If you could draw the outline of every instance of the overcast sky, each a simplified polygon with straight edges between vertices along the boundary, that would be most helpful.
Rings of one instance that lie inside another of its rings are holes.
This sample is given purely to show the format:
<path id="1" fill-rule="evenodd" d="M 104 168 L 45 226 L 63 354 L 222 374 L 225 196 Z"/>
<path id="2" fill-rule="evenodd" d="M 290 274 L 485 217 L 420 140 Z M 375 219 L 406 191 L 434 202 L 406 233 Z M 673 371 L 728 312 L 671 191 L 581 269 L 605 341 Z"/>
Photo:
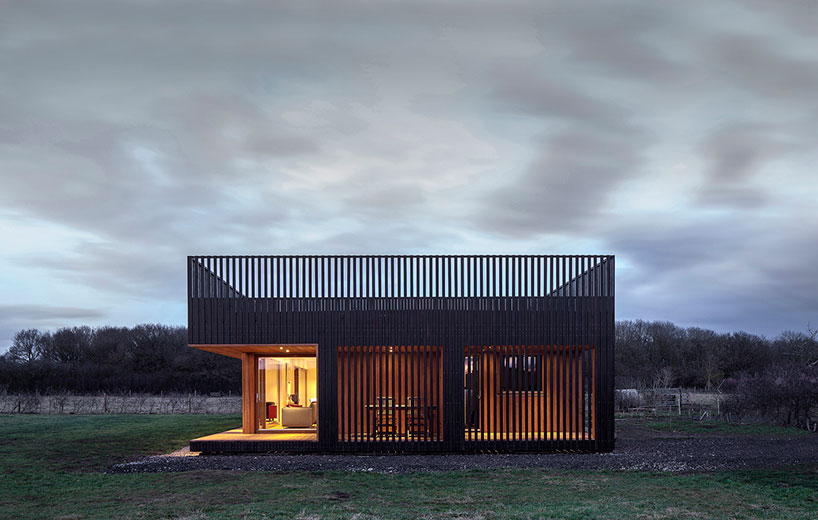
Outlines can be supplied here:
<path id="1" fill-rule="evenodd" d="M 273 7 L 274 2 L 130 2 L 103 0 L 92 2 L 0 1 L 0 351 L 18 329 L 86 325 L 185 324 L 185 256 L 193 254 L 382 253 L 601 253 L 617 255 L 617 319 L 671 320 L 681 325 L 768 334 L 818 323 L 818 0 L 681 2 L 573 1 L 293 2 L 294 8 Z"/>

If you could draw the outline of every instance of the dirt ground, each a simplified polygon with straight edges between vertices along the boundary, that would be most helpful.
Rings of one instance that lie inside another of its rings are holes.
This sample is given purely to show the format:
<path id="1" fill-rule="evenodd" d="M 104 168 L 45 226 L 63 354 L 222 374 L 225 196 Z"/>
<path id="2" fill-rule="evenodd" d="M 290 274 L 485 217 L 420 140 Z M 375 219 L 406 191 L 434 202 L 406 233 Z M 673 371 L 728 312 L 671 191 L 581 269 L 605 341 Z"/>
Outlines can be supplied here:
<path id="1" fill-rule="evenodd" d="M 585 453 L 449 454 L 419 455 L 351 455 L 297 454 L 233 455 L 191 455 L 185 450 L 166 455 L 155 456 L 113 466 L 107 471 L 115 473 L 150 472 L 173 472 L 211 469 L 245 471 L 259 470 L 276 472 L 337 470 L 367 472 L 398 473 L 507 468 L 538 468 L 629 471 L 694 472 L 749 468 L 771 468 L 791 466 L 814 466 L 818 471 L 818 435 L 752 434 L 658 431 L 639 421 L 622 421 L 617 424 L 616 449 L 611 453 L 589 454 Z"/>

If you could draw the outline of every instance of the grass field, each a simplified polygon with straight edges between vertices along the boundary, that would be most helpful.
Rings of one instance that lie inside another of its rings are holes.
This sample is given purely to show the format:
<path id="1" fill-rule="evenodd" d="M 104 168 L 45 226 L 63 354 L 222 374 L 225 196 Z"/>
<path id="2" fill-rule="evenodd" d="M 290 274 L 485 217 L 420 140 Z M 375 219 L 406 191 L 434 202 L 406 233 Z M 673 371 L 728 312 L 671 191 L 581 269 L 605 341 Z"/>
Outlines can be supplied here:
<path id="1" fill-rule="evenodd" d="M 812 434 L 804 429 L 799 429 L 755 422 L 747 423 L 730 423 L 720 420 L 708 420 L 700 421 L 670 413 L 671 414 L 657 415 L 617 414 L 617 429 L 633 427 L 637 428 L 646 428 L 656 432 L 689 434 L 693 436 L 711 434 L 715 435 L 752 436 L 808 436 Z"/>
<path id="2" fill-rule="evenodd" d="M 476 471 L 393 475 L 334 472 L 280 474 L 261 472 L 202 471 L 185 473 L 110 475 L 100 471 L 111 464 L 147 454 L 168 452 L 182 447 L 192 437 L 236 427 L 241 417 L 196 415 L 142 416 L 0 416 L 0 517 L 17 519 L 38 518 L 178 518 L 182 519 L 241 518 L 700 518 L 818 518 L 818 470 L 815 466 L 772 471 L 739 471 L 693 474 L 671 474 L 537 470 Z"/>

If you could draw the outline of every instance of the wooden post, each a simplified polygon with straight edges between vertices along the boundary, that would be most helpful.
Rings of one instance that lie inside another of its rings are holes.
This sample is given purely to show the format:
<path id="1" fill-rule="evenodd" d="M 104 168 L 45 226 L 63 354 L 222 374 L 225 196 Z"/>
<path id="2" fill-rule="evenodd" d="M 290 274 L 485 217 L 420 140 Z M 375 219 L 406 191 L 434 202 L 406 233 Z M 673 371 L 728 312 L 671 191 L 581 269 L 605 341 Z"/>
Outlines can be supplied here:
<path id="1" fill-rule="evenodd" d="M 678 415 L 681 416 L 682 404 L 682 390 L 680 386 L 679 389 L 678 408 Z"/>
<path id="2" fill-rule="evenodd" d="M 256 376 L 255 355 L 248 353 L 241 353 L 242 369 L 242 433 L 247 434 L 252 434 L 256 432 L 255 410 L 256 398 Z"/>

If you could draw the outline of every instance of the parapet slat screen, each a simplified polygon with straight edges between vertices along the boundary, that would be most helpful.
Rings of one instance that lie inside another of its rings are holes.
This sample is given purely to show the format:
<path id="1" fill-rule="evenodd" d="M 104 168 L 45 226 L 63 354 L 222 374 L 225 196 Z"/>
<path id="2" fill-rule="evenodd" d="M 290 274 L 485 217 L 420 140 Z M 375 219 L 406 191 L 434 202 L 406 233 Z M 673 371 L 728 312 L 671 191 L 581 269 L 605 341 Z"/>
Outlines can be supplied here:
<path id="1" fill-rule="evenodd" d="M 229 298 L 329 298 L 498 297 L 589 296 L 594 285 L 604 291 L 608 290 L 608 270 L 603 268 L 610 256 L 565 256 L 543 255 L 502 256 L 494 255 L 470 256 L 414 256 L 190 256 L 190 296 L 196 298 L 206 297 Z M 608 296 L 603 291 L 596 296 Z"/>

